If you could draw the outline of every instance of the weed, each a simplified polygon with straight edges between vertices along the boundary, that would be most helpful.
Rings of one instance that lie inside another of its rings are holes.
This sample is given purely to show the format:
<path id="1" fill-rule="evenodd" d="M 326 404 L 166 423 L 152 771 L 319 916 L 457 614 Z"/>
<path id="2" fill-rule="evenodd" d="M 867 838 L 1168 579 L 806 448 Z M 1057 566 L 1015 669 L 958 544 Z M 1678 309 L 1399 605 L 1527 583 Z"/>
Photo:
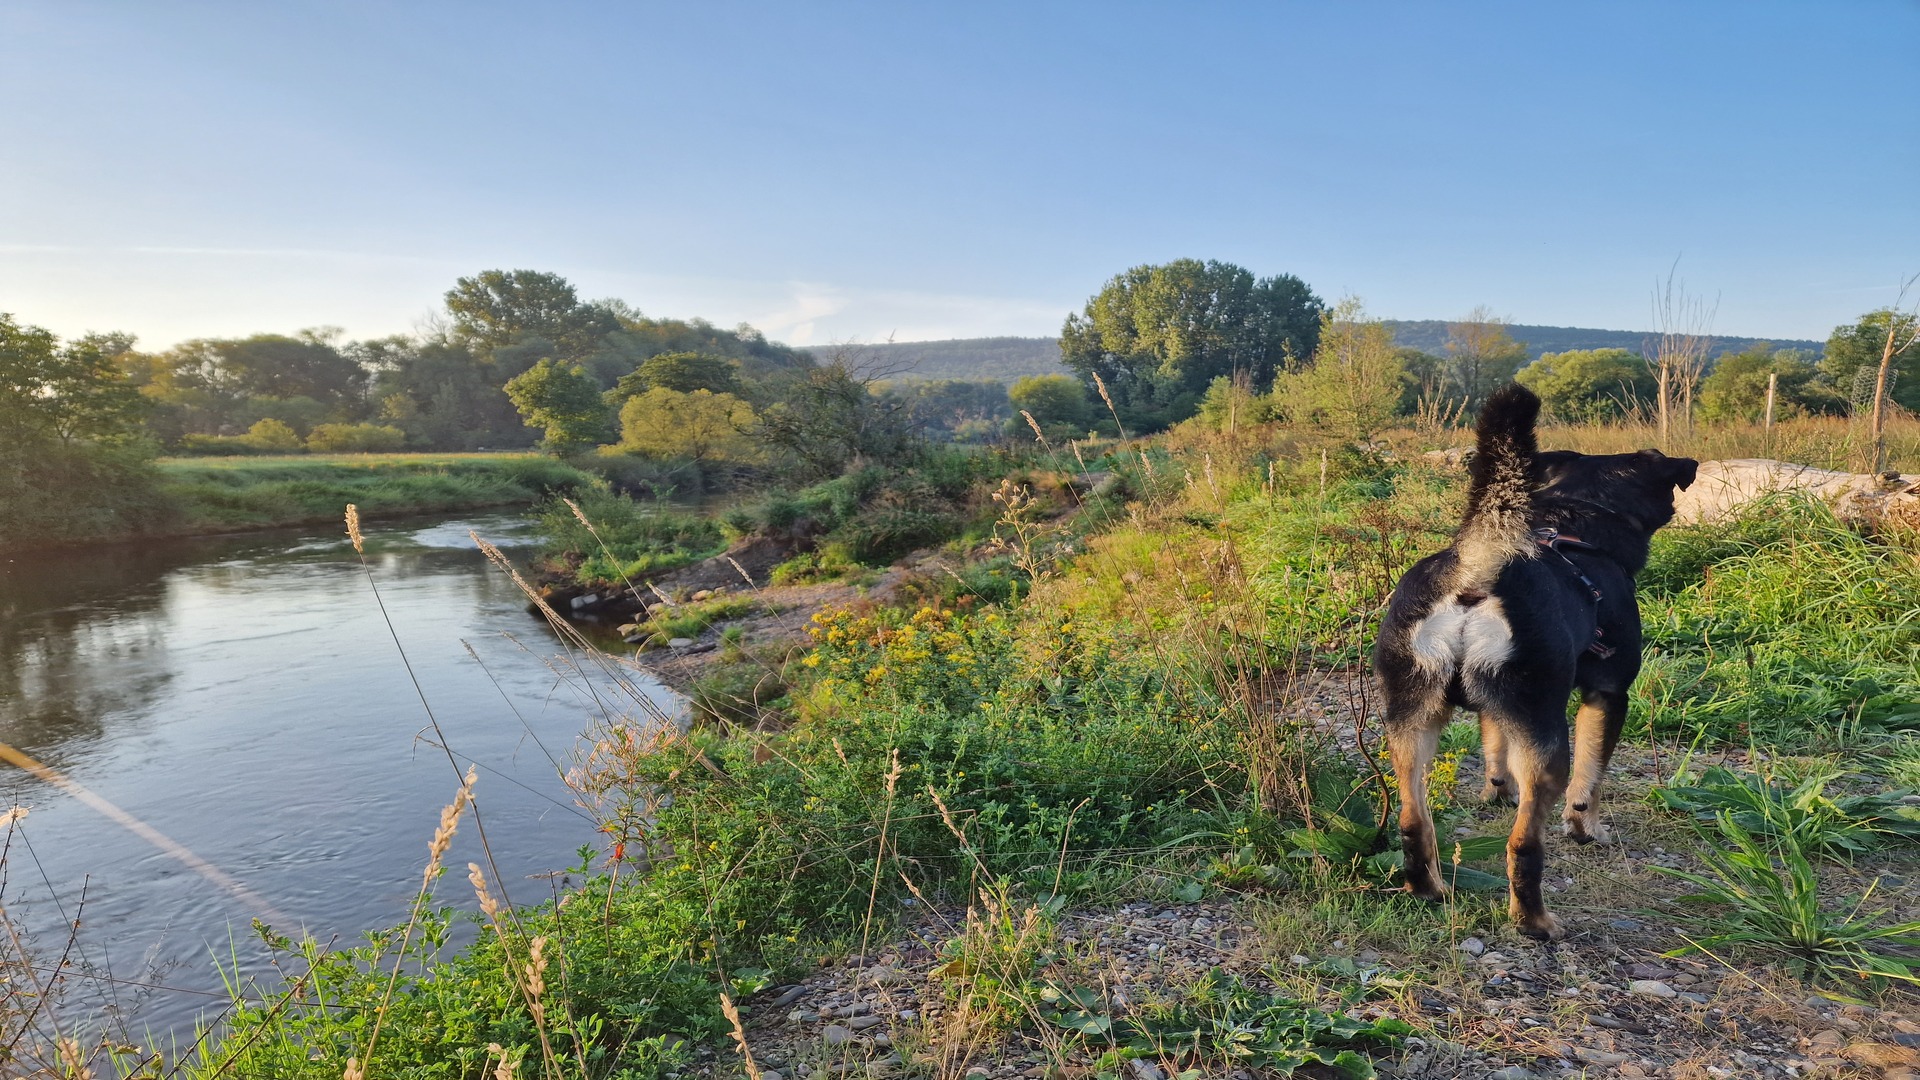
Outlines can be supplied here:
<path id="1" fill-rule="evenodd" d="M 1691 813 L 1705 822 L 1723 813 L 1751 835 L 1788 844 L 1809 855 L 1847 860 L 1876 848 L 1892 837 L 1920 843 L 1920 807 L 1904 804 L 1901 792 L 1846 795 L 1827 795 L 1827 787 L 1843 774 L 1836 766 L 1820 765 L 1796 781 L 1780 778 L 1775 766 L 1763 766 L 1759 773 L 1739 774 L 1720 766 L 1708 767 L 1697 780 L 1686 776 L 1684 768 L 1671 784 L 1654 788 L 1652 795 L 1669 810 Z"/>
<path id="2" fill-rule="evenodd" d="M 1769 839 L 1754 834 L 1737 821 L 1733 812 L 1721 810 L 1713 816 L 1714 831 L 1700 830 L 1700 854 L 1706 873 L 1654 867 L 1701 890 L 1681 900 L 1716 907 L 1714 914 L 1693 919 L 1699 930 L 1679 952 L 1698 951 L 1712 953 L 1733 950 L 1779 957 L 1793 976 L 1845 986 L 1882 984 L 1890 980 L 1920 985 L 1920 965 L 1911 952 L 1920 947 L 1920 922 L 1887 924 L 1865 907 L 1874 889 L 1831 906 L 1821 901 L 1818 873 L 1792 831 Z"/>

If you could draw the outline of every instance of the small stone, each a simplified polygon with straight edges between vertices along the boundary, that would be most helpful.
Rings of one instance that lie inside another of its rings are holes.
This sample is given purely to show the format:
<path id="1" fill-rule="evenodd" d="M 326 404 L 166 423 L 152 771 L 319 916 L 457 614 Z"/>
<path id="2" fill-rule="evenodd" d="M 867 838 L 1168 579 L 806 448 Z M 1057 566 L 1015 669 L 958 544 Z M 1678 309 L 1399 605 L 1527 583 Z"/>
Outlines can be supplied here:
<path id="1" fill-rule="evenodd" d="M 902 1009 L 897 1014 L 897 1018 L 904 1021 L 913 1021 L 917 1019 L 918 1015 L 916 1011 L 911 1009 Z"/>
<path id="2" fill-rule="evenodd" d="M 788 1013 L 788 1021 L 794 1023 L 805 1023 L 812 1022 L 818 1019 L 818 1014 L 813 1010 L 801 1008 L 795 1009 Z"/>
<path id="3" fill-rule="evenodd" d="M 791 1005 L 806 993 L 808 988 L 804 985 L 795 985 L 784 990 L 770 1005 L 771 1009 L 780 1009 Z"/>
<path id="4" fill-rule="evenodd" d="M 1644 1068 L 1637 1064 L 1630 1062 L 1619 1065 L 1618 1071 L 1622 1077 L 1635 1078 L 1644 1078 L 1650 1075 Z"/>
<path id="5" fill-rule="evenodd" d="M 1366 949 L 1356 954 L 1355 958 L 1356 962 L 1363 964 L 1371 964 L 1378 963 L 1382 958 L 1380 953 L 1374 950 Z"/>
<path id="6" fill-rule="evenodd" d="M 1477 958 L 1487 951 L 1485 943 L 1477 937 L 1470 937 L 1458 943 L 1457 949 Z"/>
<path id="7" fill-rule="evenodd" d="M 689 648 L 696 643 L 693 638 L 679 637 L 668 640 L 668 647 L 674 649 L 682 649 Z"/>
<path id="8" fill-rule="evenodd" d="M 849 1027 L 837 1024 L 833 1024 L 824 1029 L 821 1036 L 823 1043 L 828 1046 L 842 1046 L 854 1040 L 854 1033 Z"/>
<path id="9" fill-rule="evenodd" d="M 856 1032 L 868 1030 L 881 1024 L 882 1018 L 870 1014 L 853 1017 L 847 1023 L 847 1027 Z"/>
<path id="10" fill-rule="evenodd" d="M 1290 962 L 1297 966 L 1305 966 L 1311 963 L 1310 959 L 1306 956 L 1302 954 L 1295 954 L 1290 957 Z"/>
<path id="11" fill-rule="evenodd" d="M 1538 1080 L 1536 1074 L 1522 1066 L 1512 1065 L 1489 1074 L 1488 1080 Z"/>
<path id="12" fill-rule="evenodd" d="M 783 1074 L 774 1070 L 762 1070 L 759 1075 L 761 1080 L 784 1080 Z"/>
<path id="13" fill-rule="evenodd" d="M 591 593 L 575 597 L 570 601 L 570 605 L 573 610 L 579 610 L 590 606 L 599 602 L 599 598 L 597 594 Z"/>
<path id="14" fill-rule="evenodd" d="M 1609 921 L 1608 925 L 1612 929 L 1625 932 L 1637 931 L 1642 929 L 1642 924 L 1636 920 L 1628 918 L 1617 918 Z"/>
<path id="15" fill-rule="evenodd" d="M 907 976 L 895 968 L 884 964 L 877 964 L 867 969 L 864 973 L 865 980 L 870 984 L 876 986 L 885 986 L 898 984 L 907 981 Z"/>
<path id="16" fill-rule="evenodd" d="M 1686 991 L 1676 993 L 1678 998 L 1694 1004 L 1705 1005 L 1709 1000 L 1706 996 L 1698 993 Z"/>
<path id="17" fill-rule="evenodd" d="M 1671 998 L 1676 996 L 1677 992 L 1668 984 L 1657 980 L 1645 979 L 1637 979 L 1629 982 L 1629 989 L 1633 994 L 1659 998 Z"/>
<path id="18" fill-rule="evenodd" d="M 866 1063 L 866 1074 L 871 1077 L 882 1077 L 892 1075 L 904 1064 L 903 1059 L 897 1054 L 889 1054 L 887 1057 Z"/>
<path id="19" fill-rule="evenodd" d="M 710 599 L 712 595 L 712 591 L 703 589 L 694 592 L 690 597 L 691 601 L 698 602 Z"/>
<path id="20" fill-rule="evenodd" d="M 1626 1062 L 1630 1059 L 1630 1055 L 1581 1046 L 1571 1047 L 1572 1056 L 1581 1062 L 1599 1065 L 1616 1065 Z"/>
<path id="21" fill-rule="evenodd" d="M 1165 1080 L 1164 1074 L 1153 1064 L 1143 1059 L 1137 1058 L 1130 1060 L 1129 1065 L 1133 1080 Z"/>
<path id="22" fill-rule="evenodd" d="M 1811 1047 L 1817 1049 L 1835 1048 L 1845 1045 L 1846 1039 L 1842 1033 L 1836 1030 L 1829 1029 L 1817 1033 L 1808 1040 Z"/>

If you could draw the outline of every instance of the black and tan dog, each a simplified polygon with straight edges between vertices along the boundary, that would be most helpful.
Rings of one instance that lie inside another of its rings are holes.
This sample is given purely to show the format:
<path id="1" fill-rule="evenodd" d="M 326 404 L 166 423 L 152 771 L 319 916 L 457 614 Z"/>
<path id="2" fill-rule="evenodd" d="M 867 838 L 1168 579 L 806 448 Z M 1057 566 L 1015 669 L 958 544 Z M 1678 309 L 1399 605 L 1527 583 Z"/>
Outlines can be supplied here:
<path id="1" fill-rule="evenodd" d="M 1547 817 L 1564 792 L 1566 831 L 1581 843 L 1602 838 L 1596 793 L 1626 716 L 1628 690 L 1640 669 L 1641 634 L 1633 580 L 1647 560 L 1651 535 L 1674 516 L 1674 491 L 1693 482 L 1698 462 L 1649 450 L 1612 456 L 1538 451 L 1535 432 L 1540 400 L 1522 386 L 1510 385 L 1491 396 L 1480 413 L 1466 514 L 1450 548 L 1416 563 L 1399 582 L 1389 604 L 1374 656 L 1386 699 L 1385 723 L 1400 795 L 1406 878 L 1410 892 L 1433 901 L 1446 894 L 1426 787 L 1439 735 L 1457 706 L 1480 713 L 1489 800 L 1515 799 L 1519 810 L 1507 845 L 1511 913 L 1522 933 L 1557 940 L 1564 932 L 1544 905 L 1541 885 Z M 1566 712 L 1573 689 L 1581 692 L 1571 740 Z"/>

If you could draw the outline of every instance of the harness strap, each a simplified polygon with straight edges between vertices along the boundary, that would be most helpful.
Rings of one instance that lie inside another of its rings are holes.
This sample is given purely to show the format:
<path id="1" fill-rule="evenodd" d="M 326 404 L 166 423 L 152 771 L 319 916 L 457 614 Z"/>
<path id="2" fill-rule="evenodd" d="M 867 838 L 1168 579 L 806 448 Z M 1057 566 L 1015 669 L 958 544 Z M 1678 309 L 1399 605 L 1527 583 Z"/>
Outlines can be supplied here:
<path id="1" fill-rule="evenodd" d="M 1558 557 L 1574 574 L 1577 579 L 1586 587 L 1596 604 L 1603 600 L 1603 593 L 1595 583 L 1564 553 L 1568 550 L 1598 551 L 1598 549 L 1574 536 L 1562 534 L 1552 527 L 1541 527 L 1533 530 L 1535 542 Z M 1617 652 L 1616 648 L 1606 645 L 1601 640 L 1604 631 L 1597 625 L 1594 629 L 1594 640 L 1589 643 L 1585 651 L 1603 659 L 1609 658 Z"/>

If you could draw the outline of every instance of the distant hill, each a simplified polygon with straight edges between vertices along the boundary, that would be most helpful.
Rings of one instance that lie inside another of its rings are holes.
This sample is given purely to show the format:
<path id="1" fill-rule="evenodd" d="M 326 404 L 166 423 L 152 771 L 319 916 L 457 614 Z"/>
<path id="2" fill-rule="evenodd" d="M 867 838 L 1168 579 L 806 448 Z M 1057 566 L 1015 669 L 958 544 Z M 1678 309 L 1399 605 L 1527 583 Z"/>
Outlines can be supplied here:
<path id="1" fill-rule="evenodd" d="M 1023 376 L 1065 373 L 1056 338 L 994 337 L 852 346 L 811 346 L 806 349 L 822 359 L 844 350 L 858 359 L 862 365 L 896 378 L 1013 381 Z M 1508 327 L 1513 338 L 1526 344 L 1530 355 L 1537 359 L 1542 353 L 1605 348 L 1619 348 L 1641 352 L 1652 332 L 1515 324 Z M 1440 320 L 1384 320 L 1399 345 L 1437 354 L 1445 353 L 1447 322 Z M 1764 340 L 1779 348 L 1803 349 L 1819 355 L 1825 342 L 1793 339 L 1768 339 L 1715 335 L 1714 354 L 1740 351 Z"/>
<path id="2" fill-rule="evenodd" d="M 806 349 L 823 359 L 844 351 L 865 367 L 887 373 L 887 377 L 929 380 L 989 380 L 1010 383 L 1023 376 L 1066 373 L 1059 359 L 1059 346 L 1056 338 L 991 337 L 983 338 L 845 346 L 810 346 Z"/>
<path id="3" fill-rule="evenodd" d="M 1640 353 L 1652 335 L 1652 331 L 1628 331 L 1567 327 L 1513 324 L 1507 328 L 1514 339 L 1527 345 L 1530 356 L 1536 359 L 1543 353 L 1606 348 L 1618 348 Z M 1396 344 L 1436 354 L 1444 354 L 1448 322 L 1441 320 L 1382 320 L 1393 332 Z M 1824 342 L 1788 339 L 1767 339 L 1713 335 L 1714 355 L 1741 351 L 1764 340 L 1778 348 L 1804 349 L 1819 355 L 1824 349 Z"/>

